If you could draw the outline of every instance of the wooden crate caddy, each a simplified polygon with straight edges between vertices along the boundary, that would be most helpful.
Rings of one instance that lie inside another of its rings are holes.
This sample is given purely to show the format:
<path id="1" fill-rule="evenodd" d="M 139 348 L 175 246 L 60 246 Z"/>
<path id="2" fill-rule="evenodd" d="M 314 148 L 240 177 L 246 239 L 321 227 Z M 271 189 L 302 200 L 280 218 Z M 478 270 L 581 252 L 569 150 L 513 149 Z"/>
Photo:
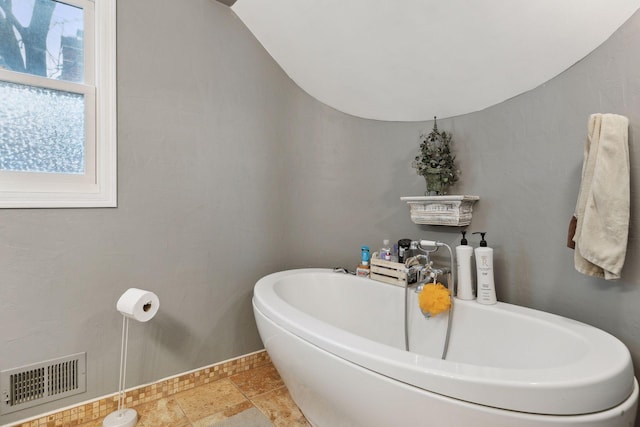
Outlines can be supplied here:
<path id="1" fill-rule="evenodd" d="M 407 270 L 404 264 L 380 259 L 376 258 L 372 258 L 370 262 L 371 263 L 370 270 L 370 279 L 402 287 L 407 286 Z"/>

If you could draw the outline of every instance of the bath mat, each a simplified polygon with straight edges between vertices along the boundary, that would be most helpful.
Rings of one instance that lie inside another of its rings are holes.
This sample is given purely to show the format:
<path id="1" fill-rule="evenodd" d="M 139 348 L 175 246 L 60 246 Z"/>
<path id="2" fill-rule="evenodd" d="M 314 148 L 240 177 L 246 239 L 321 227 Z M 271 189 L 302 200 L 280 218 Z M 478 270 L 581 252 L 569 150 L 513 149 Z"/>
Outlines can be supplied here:
<path id="1" fill-rule="evenodd" d="M 251 408 L 224 420 L 212 424 L 207 427 L 274 427 L 274 426 L 267 417 L 260 412 L 257 408 Z"/>

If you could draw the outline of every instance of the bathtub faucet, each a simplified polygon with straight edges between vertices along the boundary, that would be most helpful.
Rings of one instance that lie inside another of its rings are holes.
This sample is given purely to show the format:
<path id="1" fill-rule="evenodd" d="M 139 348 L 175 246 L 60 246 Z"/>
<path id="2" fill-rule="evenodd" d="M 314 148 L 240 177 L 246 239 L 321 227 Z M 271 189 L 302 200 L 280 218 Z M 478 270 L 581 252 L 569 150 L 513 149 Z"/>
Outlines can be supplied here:
<path id="1" fill-rule="evenodd" d="M 451 295 L 456 295 L 456 283 L 454 275 L 455 263 L 452 248 L 447 244 L 443 242 L 430 240 L 421 240 L 417 242 L 417 246 L 426 254 L 422 255 L 422 254 L 415 257 L 417 259 L 424 257 L 426 261 L 425 265 L 420 265 L 419 285 L 416 291 L 421 291 L 424 286 L 424 284 L 430 280 L 435 281 L 438 276 L 448 274 L 447 286 L 451 291 Z M 433 263 L 430 259 L 430 254 L 435 252 L 441 247 L 446 247 L 449 253 L 450 259 L 450 264 L 448 268 L 447 267 L 436 269 L 433 268 Z M 428 277 L 426 280 L 423 278 Z"/>
<path id="2" fill-rule="evenodd" d="M 432 268 L 432 261 L 430 263 L 422 267 L 419 271 L 419 276 L 418 285 L 415 290 L 416 294 L 417 293 L 421 292 L 424 287 L 427 283 L 436 283 L 439 276 L 450 274 L 452 269 L 446 267 L 442 268 Z M 447 280 L 447 287 L 451 285 L 449 285 L 450 280 Z"/>
<path id="3" fill-rule="evenodd" d="M 451 269 L 446 267 L 440 268 L 434 268 L 430 265 L 426 265 L 421 271 L 422 282 L 436 282 L 440 276 L 448 274 L 451 272 Z"/>

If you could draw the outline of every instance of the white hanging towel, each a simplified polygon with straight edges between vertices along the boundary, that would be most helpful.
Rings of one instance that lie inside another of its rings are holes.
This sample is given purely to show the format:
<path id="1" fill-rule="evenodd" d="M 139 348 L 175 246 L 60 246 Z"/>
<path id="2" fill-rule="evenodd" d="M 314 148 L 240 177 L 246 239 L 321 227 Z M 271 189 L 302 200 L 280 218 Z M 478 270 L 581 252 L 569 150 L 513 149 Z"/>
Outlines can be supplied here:
<path id="1" fill-rule="evenodd" d="M 584 274 L 604 278 L 608 280 L 619 279 L 624 262 L 627 248 L 630 210 L 630 177 L 628 135 L 628 119 L 624 116 L 612 114 L 592 114 L 589 119 L 587 140 L 585 145 L 581 184 L 575 214 L 577 222 L 574 238 L 575 245 L 574 262 L 576 270 Z"/>

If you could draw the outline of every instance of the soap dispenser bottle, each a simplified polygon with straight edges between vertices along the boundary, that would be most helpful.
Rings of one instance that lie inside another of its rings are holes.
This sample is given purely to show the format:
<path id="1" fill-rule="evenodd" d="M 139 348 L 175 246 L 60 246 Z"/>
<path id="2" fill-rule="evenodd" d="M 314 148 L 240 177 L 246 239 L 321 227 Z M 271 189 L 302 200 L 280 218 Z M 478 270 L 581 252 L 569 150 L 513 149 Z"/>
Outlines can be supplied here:
<path id="1" fill-rule="evenodd" d="M 457 285 L 457 298 L 464 300 L 471 300 L 475 299 L 472 274 L 471 262 L 473 255 L 473 248 L 469 246 L 466 237 L 466 231 L 461 231 L 462 237 L 460 245 L 456 247 L 457 269 L 458 284 Z"/>
<path id="2" fill-rule="evenodd" d="M 487 246 L 487 243 L 485 239 L 485 232 L 476 232 L 475 234 L 480 234 L 481 238 L 480 247 L 475 249 L 475 255 L 477 275 L 477 302 L 486 305 L 496 304 L 497 301 L 495 289 L 493 265 L 493 249 Z"/>

